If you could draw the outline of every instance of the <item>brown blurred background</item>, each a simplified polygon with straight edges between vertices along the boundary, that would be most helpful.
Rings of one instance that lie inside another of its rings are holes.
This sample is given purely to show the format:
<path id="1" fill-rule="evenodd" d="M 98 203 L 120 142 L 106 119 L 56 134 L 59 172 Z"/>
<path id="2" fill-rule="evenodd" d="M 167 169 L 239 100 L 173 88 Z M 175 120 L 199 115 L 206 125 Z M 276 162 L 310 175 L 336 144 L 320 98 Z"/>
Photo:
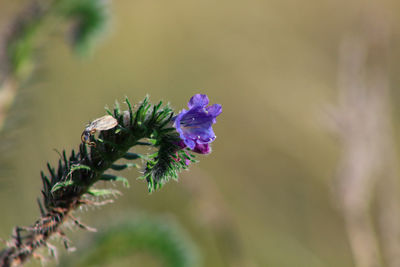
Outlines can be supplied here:
<path id="1" fill-rule="evenodd" d="M 383 111 L 377 118 L 363 117 L 363 112 L 374 108 L 366 101 L 358 107 L 360 114 L 347 124 L 358 120 L 361 126 L 371 121 L 387 121 L 385 127 L 371 127 L 384 135 L 374 136 L 359 146 L 367 147 L 378 139 L 391 140 L 384 144 L 395 150 L 400 118 L 399 100 L 400 24 L 400 1 L 283 1 L 273 0 L 225 1 L 192 1 L 120 0 L 111 2 L 112 22 L 102 42 L 88 59 L 80 59 L 72 54 L 62 35 L 55 35 L 43 42 L 38 53 L 38 66 L 34 78 L 20 90 L 3 134 L 0 177 L 0 237 L 7 239 L 14 225 L 30 225 L 39 214 L 35 199 L 39 196 L 41 185 L 39 173 L 48 160 L 54 164 L 59 157 L 54 150 L 77 148 L 82 130 L 88 121 L 103 115 L 105 105 L 112 106 L 115 99 L 122 101 L 126 94 L 135 103 L 148 93 L 153 101 L 163 100 L 170 103 L 177 111 L 185 107 L 188 100 L 194 93 L 207 93 L 212 103 L 222 103 L 223 110 L 214 129 L 217 135 L 211 155 L 200 158 L 200 162 L 181 174 L 179 183 L 171 182 L 158 192 L 148 195 L 145 182 L 135 180 L 139 175 L 134 169 L 123 173 L 131 179 L 131 188 L 122 190 L 124 195 L 113 204 L 81 214 L 82 220 L 95 227 L 125 212 L 137 211 L 174 216 L 190 235 L 199 249 L 204 266 L 292 266 L 299 267 L 394 266 L 385 252 L 385 233 L 380 227 L 381 211 L 392 206 L 381 205 L 377 195 L 397 195 L 396 189 L 377 193 L 376 186 L 381 177 L 381 170 L 367 170 L 353 186 L 360 189 L 364 180 L 373 181 L 367 190 L 370 194 L 361 194 L 361 201 L 370 217 L 360 217 L 371 221 L 377 240 L 368 240 L 378 247 L 379 266 L 360 263 L 350 240 L 353 235 L 351 221 L 341 207 L 346 206 L 345 193 L 341 194 L 336 185 L 347 178 L 340 166 L 358 166 L 358 159 L 348 159 L 345 153 L 351 153 L 351 142 L 343 131 L 338 134 L 333 117 L 345 120 L 347 112 L 336 112 L 350 87 L 341 86 L 339 74 L 344 71 L 345 79 L 352 79 L 341 59 L 340 47 L 349 39 L 358 44 L 342 53 L 350 57 L 360 49 L 386 62 L 381 64 L 385 88 L 376 87 L 377 95 L 367 86 L 367 98 L 382 99 Z M 11 17 L 30 1 L 0 0 L 0 26 L 5 27 Z M 355 84 L 365 78 L 368 86 L 376 62 L 368 57 L 365 61 L 353 59 L 368 69 L 368 75 L 356 79 Z M 394 172 L 391 187 L 397 187 L 397 151 L 390 155 Z M 378 153 L 370 161 L 380 160 L 385 153 L 366 150 L 360 154 Z M 87 234 L 79 231 L 71 236 L 75 244 Z M 397 222 L 397 217 L 387 216 L 385 220 Z M 354 95 L 366 93 L 357 87 Z M 393 234 L 395 244 L 399 236 L 390 231 L 387 235 Z M 375 35 L 384 30 L 387 34 Z M 138 266 L 154 266 L 144 263 Z"/>

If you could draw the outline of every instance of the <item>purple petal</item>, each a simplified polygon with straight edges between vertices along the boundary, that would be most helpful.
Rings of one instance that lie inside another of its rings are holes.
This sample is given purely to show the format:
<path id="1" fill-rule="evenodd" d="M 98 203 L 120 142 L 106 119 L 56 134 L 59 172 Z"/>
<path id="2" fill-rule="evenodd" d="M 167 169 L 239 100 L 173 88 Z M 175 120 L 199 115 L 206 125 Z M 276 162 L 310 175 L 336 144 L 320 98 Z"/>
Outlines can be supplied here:
<path id="1" fill-rule="evenodd" d="M 176 116 L 174 122 L 176 130 L 177 128 L 178 133 L 182 134 L 181 123 L 181 121 L 183 117 L 187 112 L 184 108 L 180 113 Z"/>
<path id="2" fill-rule="evenodd" d="M 222 110 L 222 106 L 218 104 L 213 104 L 215 105 L 212 105 L 208 107 L 206 107 L 206 109 L 208 112 L 208 114 L 214 118 L 215 118 L 219 115 L 221 114 Z M 216 122 L 215 119 L 213 120 L 214 124 Z"/>
<path id="3" fill-rule="evenodd" d="M 184 134 L 185 138 L 193 140 L 197 143 L 200 144 L 204 144 L 212 142 L 216 137 L 213 131 L 212 127 L 208 127 L 210 128 L 192 128 L 188 130 L 184 131 Z"/>
<path id="4" fill-rule="evenodd" d="M 194 147 L 193 152 L 195 152 L 201 154 L 207 154 L 211 153 L 211 148 L 209 144 L 196 144 L 195 149 Z"/>
<path id="5" fill-rule="evenodd" d="M 213 117 L 211 115 L 207 114 L 204 108 L 195 107 L 190 110 L 183 115 L 182 115 L 180 119 L 180 123 L 182 127 L 200 127 L 207 128 L 211 126 L 213 121 Z"/>
<path id="6" fill-rule="evenodd" d="M 194 149 L 196 144 L 195 141 L 191 140 L 193 139 L 186 138 L 182 140 L 184 141 L 184 142 L 187 146 L 188 147 L 192 150 Z"/>
<path id="7" fill-rule="evenodd" d="M 185 145 L 189 146 L 186 141 L 186 138 L 183 130 L 181 126 L 181 122 L 182 118 L 187 112 L 184 108 L 179 115 L 178 113 L 178 117 L 177 115 L 174 122 L 175 126 L 175 127 L 180 136 L 181 140 L 183 140 L 183 141 Z M 193 148 L 194 146 L 194 144 L 190 144 L 192 145 Z"/>
<path id="8" fill-rule="evenodd" d="M 204 107 L 208 105 L 209 101 L 207 95 L 201 94 L 197 94 L 193 96 L 188 103 L 188 106 L 190 109 L 194 107 Z"/>

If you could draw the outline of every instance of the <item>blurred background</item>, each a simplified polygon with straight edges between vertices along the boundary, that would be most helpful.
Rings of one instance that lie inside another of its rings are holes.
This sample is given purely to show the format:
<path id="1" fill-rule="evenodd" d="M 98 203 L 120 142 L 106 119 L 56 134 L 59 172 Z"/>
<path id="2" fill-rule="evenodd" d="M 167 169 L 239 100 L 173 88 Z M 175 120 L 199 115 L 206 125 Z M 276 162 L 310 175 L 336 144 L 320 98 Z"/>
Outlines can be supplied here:
<path id="1" fill-rule="evenodd" d="M 311 0 L 305 2 L 269 0 L 229 1 L 192 1 L 120 0 L 109 3 L 110 22 L 99 42 L 89 55 L 78 57 L 73 53 L 64 34 L 56 31 L 38 39 L 35 54 L 35 70 L 29 79 L 20 85 L 1 132 L 0 207 L 0 238 L 7 239 L 15 225 L 31 225 L 40 214 L 35 199 L 40 196 L 41 182 L 39 172 L 45 169 L 47 160 L 54 164 L 59 159 L 56 150 L 77 148 L 82 131 L 88 122 L 105 114 L 104 107 L 128 96 L 132 102 L 138 102 L 148 94 L 153 102 L 161 100 L 169 102 L 176 111 L 185 108 L 190 97 L 196 93 L 208 94 L 211 103 L 222 103 L 223 111 L 214 127 L 217 136 L 211 155 L 200 157 L 200 162 L 181 174 L 178 183 L 170 182 L 158 192 L 148 195 L 146 183 L 135 180 L 140 174 L 135 170 L 126 171 L 122 174 L 130 179 L 130 189 L 117 186 L 124 194 L 113 204 L 78 214 L 82 221 L 99 229 L 129 214 L 148 214 L 152 216 L 165 216 L 177 223 L 199 255 L 199 266 L 292 266 L 301 267 L 400 266 L 400 216 L 398 184 L 399 179 L 397 151 L 400 121 L 399 65 L 400 59 L 400 2 L 392 0 L 377 1 Z M 0 28 L 6 29 L 12 20 L 32 2 L 28 0 L 0 0 Z M 164 266 L 146 251 L 124 256 L 129 258 L 105 266 Z M 93 234 L 79 230 L 69 233 L 74 245 L 83 249 Z M 26 266 L 39 266 L 39 261 L 32 261 Z M 59 248 L 61 256 L 68 253 Z M 66 257 L 78 257 L 80 252 Z M 119 249 L 117 244 L 109 249 Z"/>

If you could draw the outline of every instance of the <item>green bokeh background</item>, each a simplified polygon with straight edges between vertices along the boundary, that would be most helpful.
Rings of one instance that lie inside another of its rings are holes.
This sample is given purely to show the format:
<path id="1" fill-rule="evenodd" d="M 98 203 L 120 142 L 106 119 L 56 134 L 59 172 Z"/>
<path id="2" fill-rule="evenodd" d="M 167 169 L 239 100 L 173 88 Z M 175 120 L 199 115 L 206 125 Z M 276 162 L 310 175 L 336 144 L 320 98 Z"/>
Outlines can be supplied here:
<path id="1" fill-rule="evenodd" d="M 136 180 L 140 173 L 132 170 L 122 173 L 131 180 L 131 189 L 119 188 L 124 194 L 114 204 L 79 214 L 83 221 L 97 228 L 108 221 L 113 221 L 124 212 L 142 212 L 172 216 L 180 223 L 198 247 L 204 266 L 274 266 L 319 267 L 354 266 L 342 219 L 331 189 L 340 149 L 338 143 L 325 126 L 326 110 L 337 101 L 337 76 L 338 46 L 345 35 L 357 30 L 356 24 L 366 1 L 322 0 L 297 1 L 283 0 L 214 1 L 210 0 L 196 1 L 120 0 L 111 2 L 112 22 L 103 40 L 91 56 L 81 60 L 72 53 L 63 36 L 55 34 L 43 41 L 37 57 L 39 65 L 34 78 L 22 88 L 10 115 L 2 147 L 2 163 L 0 175 L 0 236 L 7 239 L 14 225 L 30 225 L 39 214 L 36 202 L 41 186 L 39 172 L 48 161 L 55 163 L 58 157 L 54 150 L 77 148 L 82 130 L 87 122 L 105 114 L 104 105 L 112 106 L 115 99 L 122 101 L 126 94 L 135 103 L 149 94 L 153 102 L 163 100 L 170 103 L 177 111 L 184 108 L 191 95 L 202 92 L 208 95 L 212 103 L 222 103 L 223 110 L 214 129 L 217 135 L 212 155 L 200 157 L 200 162 L 181 174 L 179 183 L 171 182 L 158 192 L 148 195 L 146 183 Z M 391 16 L 393 34 L 390 64 L 392 88 L 398 88 L 400 80 L 396 71 L 399 67 L 399 17 Z M 0 26 L 5 27 L 9 19 L 29 1 L 0 0 Z M 160 266 L 150 256 L 137 255 L 138 266 Z M 400 1 L 379 1 L 382 10 L 400 10 Z M 71 235 L 75 245 L 92 234 L 78 230 Z M 393 89 L 393 111 L 398 114 L 399 92 Z M 119 259 L 120 266 L 129 266 L 129 261 Z M 400 117 L 395 115 L 395 128 L 399 125 Z M 37 261 L 28 266 L 40 266 Z"/>

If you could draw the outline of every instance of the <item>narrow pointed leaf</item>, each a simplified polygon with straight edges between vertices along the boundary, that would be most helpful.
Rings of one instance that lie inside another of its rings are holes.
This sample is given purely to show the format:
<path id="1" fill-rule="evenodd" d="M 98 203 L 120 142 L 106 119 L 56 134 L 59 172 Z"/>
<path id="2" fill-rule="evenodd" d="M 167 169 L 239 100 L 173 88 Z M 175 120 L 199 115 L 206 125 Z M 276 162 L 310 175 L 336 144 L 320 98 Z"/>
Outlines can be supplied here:
<path id="1" fill-rule="evenodd" d="M 130 186 L 128 181 L 125 177 L 112 175 L 110 174 L 103 174 L 101 178 L 101 180 L 106 181 L 117 181 L 122 182 L 125 187 L 129 188 L 129 186 Z"/>

